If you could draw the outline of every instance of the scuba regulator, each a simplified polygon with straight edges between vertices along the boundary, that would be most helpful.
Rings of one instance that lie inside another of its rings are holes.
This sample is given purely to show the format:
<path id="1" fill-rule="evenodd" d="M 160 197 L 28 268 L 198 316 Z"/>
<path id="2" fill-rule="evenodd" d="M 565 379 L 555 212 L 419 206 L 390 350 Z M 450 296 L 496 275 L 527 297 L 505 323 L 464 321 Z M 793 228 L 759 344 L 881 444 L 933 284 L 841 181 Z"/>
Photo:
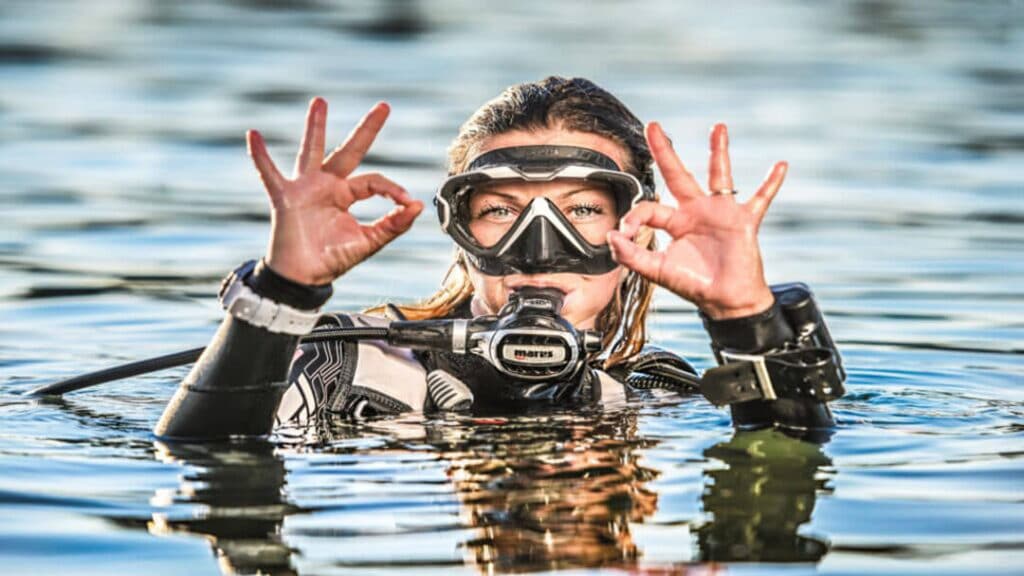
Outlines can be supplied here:
<path id="1" fill-rule="evenodd" d="M 482 316 L 472 319 L 405 321 L 393 322 L 387 329 L 387 342 L 392 345 L 417 350 L 441 350 L 459 354 L 473 354 L 485 360 L 502 374 L 516 380 L 534 382 L 563 379 L 574 375 L 585 362 L 587 355 L 601 349 L 601 333 L 589 330 L 577 331 L 569 322 L 560 316 L 564 295 L 561 291 L 550 288 L 523 287 L 510 295 L 508 302 L 497 315 Z"/>

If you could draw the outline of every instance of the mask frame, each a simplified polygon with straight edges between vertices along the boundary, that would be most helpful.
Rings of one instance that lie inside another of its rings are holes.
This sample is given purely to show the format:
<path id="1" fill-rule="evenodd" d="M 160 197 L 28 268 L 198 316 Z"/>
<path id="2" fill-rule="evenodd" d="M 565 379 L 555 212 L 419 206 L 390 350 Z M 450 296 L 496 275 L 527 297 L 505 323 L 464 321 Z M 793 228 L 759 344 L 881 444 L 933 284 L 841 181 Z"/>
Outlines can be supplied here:
<path id="1" fill-rule="evenodd" d="M 534 199 L 500 239 L 490 247 L 481 246 L 469 231 L 468 197 L 475 188 L 502 182 L 548 182 L 558 180 L 570 180 L 596 183 L 609 189 L 615 198 L 616 212 L 619 218 L 641 201 L 655 200 L 653 189 L 644 185 L 632 174 L 622 171 L 612 159 L 598 151 L 572 146 L 537 145 L 503 148 L 484 153 L 471 161 L 466 172 L 449 177 L 439 188 L 434 200 L 442 229 L 463 249 L 468 260 L 484 274 L 494 276 L 517 274 L 570 272 L 591 275 L 608 273 L 617 267 L 607 243 L 593 244 L 587 241 L 549 199 L 541 197 Z"/>

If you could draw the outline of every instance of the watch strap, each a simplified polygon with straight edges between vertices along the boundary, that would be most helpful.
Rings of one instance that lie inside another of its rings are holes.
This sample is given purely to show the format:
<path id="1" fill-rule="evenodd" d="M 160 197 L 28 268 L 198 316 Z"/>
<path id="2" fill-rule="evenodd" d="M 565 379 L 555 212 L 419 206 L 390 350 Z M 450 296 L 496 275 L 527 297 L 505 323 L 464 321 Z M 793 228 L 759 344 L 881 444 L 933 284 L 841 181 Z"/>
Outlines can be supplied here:
<path id="1" fill-rule="evenodd" d="M 266 329 L 271 332 L 298 335 L 309 334 L 321 316 L 318 311 L 301 310 L 259 295 L 244 280 L 252 274 L 257 265 L 256 261 L 249 261 L 242 265 L 225 278 L 219 294 L 222 305 L 229 314 L 254 326 Z"/>

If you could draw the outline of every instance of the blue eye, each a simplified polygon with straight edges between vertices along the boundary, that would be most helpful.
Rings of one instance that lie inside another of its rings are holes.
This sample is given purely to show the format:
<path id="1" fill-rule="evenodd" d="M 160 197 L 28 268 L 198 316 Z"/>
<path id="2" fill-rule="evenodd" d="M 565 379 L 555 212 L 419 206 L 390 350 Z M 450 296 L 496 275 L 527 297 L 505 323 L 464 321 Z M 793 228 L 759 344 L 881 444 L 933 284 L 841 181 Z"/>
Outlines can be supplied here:
<path id="1" fill-rule="evenodd" d="M 513 215 L 513 211 L 509 206 L 497 205 L 491 205 L 485 207 L 477 214 L 476 218 L 487 218 L 497 220 L 503 220 L 511 218 Z"/>
<path id="2" fill-rule="evenodd" d="M 583 219 L 604 214 L 604 210 L 600 206 L 593 204 L 580 204 L 569 207 L 568 213 L 573 217 Z"/>

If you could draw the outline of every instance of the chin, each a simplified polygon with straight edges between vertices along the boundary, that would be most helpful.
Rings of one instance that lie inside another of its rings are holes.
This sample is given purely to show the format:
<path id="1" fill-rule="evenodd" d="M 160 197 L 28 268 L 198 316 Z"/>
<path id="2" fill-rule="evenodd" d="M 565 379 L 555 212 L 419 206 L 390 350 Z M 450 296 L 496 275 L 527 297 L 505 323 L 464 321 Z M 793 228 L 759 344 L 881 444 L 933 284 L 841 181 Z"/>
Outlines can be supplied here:
<path id="1" fill-rule="evenodd" d="M 597 313 L 588 311 L 584 308 L 586 296 L 580 291 L 573 291 L 567 295 L 563 307 L 562 316 L 577 328 L 592 328 L 596 321 Z"/>

